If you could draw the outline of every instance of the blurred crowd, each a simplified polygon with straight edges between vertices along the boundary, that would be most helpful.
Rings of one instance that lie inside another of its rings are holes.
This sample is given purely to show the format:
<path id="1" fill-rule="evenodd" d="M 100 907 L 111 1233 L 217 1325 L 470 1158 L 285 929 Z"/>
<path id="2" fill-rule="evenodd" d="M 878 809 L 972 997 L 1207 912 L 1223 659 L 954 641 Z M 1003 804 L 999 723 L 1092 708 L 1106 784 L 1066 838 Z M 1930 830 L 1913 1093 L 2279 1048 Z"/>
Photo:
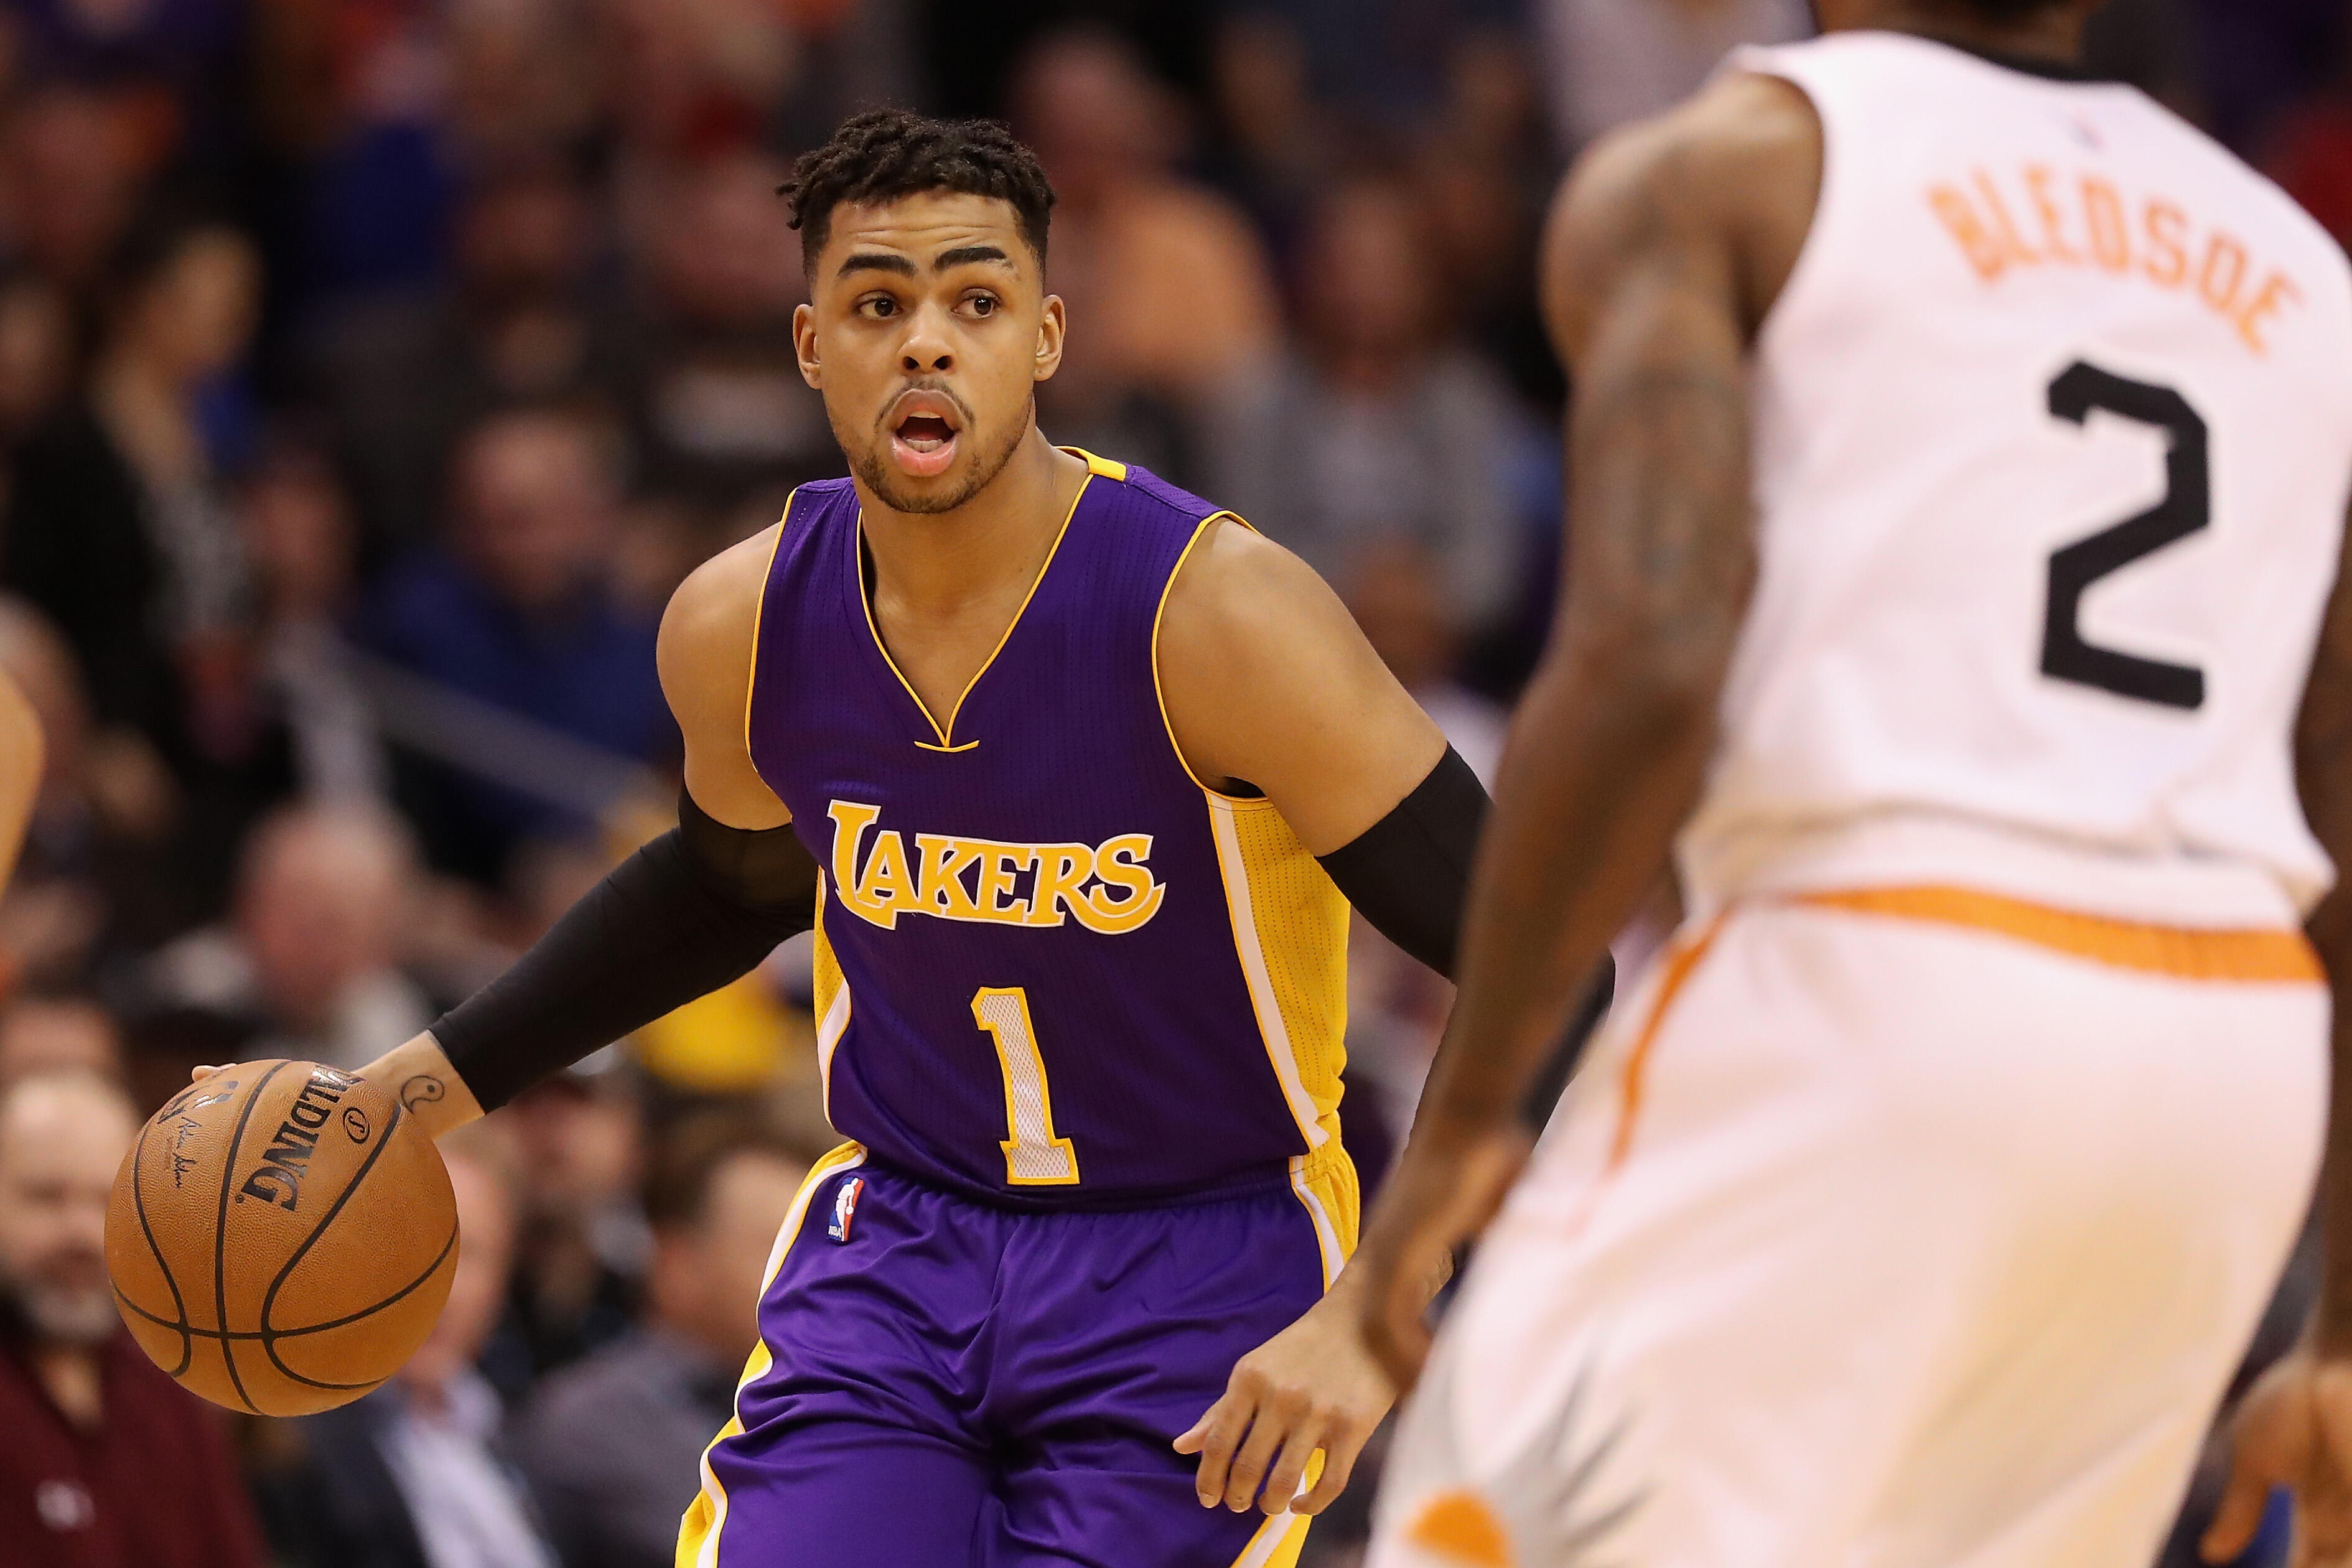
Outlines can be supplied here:
<path id="1" fill-rule="evenodd" d="M 841 471 L 821 404 L 796 374 L 789 331 L 803 273 L 774 185 L 843 113 L 877 101 L 1004 117 L 1038 150 L 1058 190 L 1050 278 L 1074 323 L 1065 369 L 1039 395 L 1049 437 L 1139 463 L 1233 507 L 1318 566 L 1475 768 L 1492 771 L 1509 697 L 1537 655 L 1559 562 L 1560 372 L 1545 349 L 1535 295 L 1536 236 L 1557 174 L 1581 144 L 1685 94 L 1738 43 L 1803 37 L 1802 0 L 1006 0 L 977 11 L 932 0 L 16 0 L 0 13 L 0 659 L 42 715 L 49 761 L 23 870 L 0 900 L 0 1286 L 10 1335 L 74 1341 L 89 1237 L 41 1151 L 112 1145 L 201 1063 L 279 1054 L 354 1067 L 409 1036 L 499 968 L 623 854 L 671 821 L 677 744 L 652 667 L 659 608 L 695 563 L 773 521 L 793 484 Z M 28 1481 L 23 1509 L 0 1495 L 0 1559 L 425 1568 L 624 1568 L 661 1563 L 751 1335 L 749 1299 L 797 1175 L 828 1142 L 814 1081 L 805 952 L 786 948 L 761 972 L 540 1088 L 451 1152 L 467 1236 L 464 1273 L 439 1335 L 394 1388 L 331 1416 L 238 1425 L 217 1453 L 184 1420 L 184 1464 L 239 1468 L 249 1499 L 202 1530 L 216 1556 L 114 1555 L 100 1481 Z M 2352 66 L 2343 0 L 2113 0 L 2095 27 L 2093 63 L 2202 121 L 2352 237 Z M 1348 1136 L 1375 1177 L 1408 1114 L 1448 998 L 1435 979 L 1360 931 Z M 59 1442 L 100 1456 L 115 1419 L 72 1392 L 95 1377 L 135 1408 L 174 1394 L 96 1350 L 60 1383 L 32 1358 Z M 1354 1538 L 1344 1509 L 1309 1551 L 1343 1562 Z"/>

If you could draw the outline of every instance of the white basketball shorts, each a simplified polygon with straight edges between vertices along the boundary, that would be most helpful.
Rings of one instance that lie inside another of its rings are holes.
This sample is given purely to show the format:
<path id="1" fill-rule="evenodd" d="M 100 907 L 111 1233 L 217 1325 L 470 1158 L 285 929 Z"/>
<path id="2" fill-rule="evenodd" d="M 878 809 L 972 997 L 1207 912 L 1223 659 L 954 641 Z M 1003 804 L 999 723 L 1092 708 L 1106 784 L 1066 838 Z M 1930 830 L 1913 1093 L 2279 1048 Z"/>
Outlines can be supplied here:
<path id="1" fill-rule="evenodd" d="M 1375 1568 L 2146 1568 L 2170 1521 L 2210 1418 L 2300 1226 L 2318 1163 L 2327 1097 L 2328 995 L 2299 932 L 2186 931 L 2079 915 L 1957 888 L 1905 888 L 1746 903 L 1669 945 L 1603 1035 L 1536 1163 L 1481 1247 L 1402 1426 L 1376 1518 Z"/>

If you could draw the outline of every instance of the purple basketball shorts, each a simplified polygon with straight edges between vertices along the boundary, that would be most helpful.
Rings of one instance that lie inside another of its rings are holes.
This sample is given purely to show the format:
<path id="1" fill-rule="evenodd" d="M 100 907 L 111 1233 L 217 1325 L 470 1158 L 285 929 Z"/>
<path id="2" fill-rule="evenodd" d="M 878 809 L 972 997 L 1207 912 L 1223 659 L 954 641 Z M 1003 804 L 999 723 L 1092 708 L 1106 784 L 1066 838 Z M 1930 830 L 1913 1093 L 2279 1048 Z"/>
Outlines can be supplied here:
<path id="1" fill-rule="evenodd" d="M 703 1494 L 686 1517 L 678 1560 L 681 1568 L 1277 1568 L 1295 1562 L 1307 1520 L 1202 1509 L 1193 1490 L 1197 1462 L 1170 1447 L 1223 1393 L 1234 1364 L 1313 1305 L 1353 1227 L 1352 1184 L 1296 1178 L 1290 1187 L 1177 1206 L 1114 1212 L 1019 1212 L 979 1203 L 868 1161 L 854 1144 L 819 1163 L 782 1232 L 759 1311 L 762 1337 L 737 1397 L 737 1415 L 706 1454 Z"/>

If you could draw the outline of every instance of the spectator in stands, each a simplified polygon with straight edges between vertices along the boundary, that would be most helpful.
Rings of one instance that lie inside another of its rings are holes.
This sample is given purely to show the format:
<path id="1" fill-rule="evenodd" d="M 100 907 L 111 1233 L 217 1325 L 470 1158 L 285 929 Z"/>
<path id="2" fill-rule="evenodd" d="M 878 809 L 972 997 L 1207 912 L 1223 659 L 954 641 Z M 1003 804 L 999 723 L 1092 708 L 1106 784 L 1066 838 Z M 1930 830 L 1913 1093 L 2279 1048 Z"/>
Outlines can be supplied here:
<path id="1" fill-rule="evenodd" d="M 274 1543 L 280 1556 L 309 1568 L 556 1568 L 524 1487 L 508 1462 L 499 1435 L 500 1401 L 473 1365 L 496 1319 L 506 1282 L 515 1224 L 512 1195 L 494 1153 L 480 1139 L 443 1143 L 464 1239 L 448 1300 L 430 1337 L 390 1384 L 350 1405 L 301 1419 L 296 1426 L 299 1457 L 264 1474 L 256 1484 Z"/>
<path id="2" fill-rule="evenodd" d="M 1730 49 L 1741 44 L 1790 42 L 1811 36 L 1813 28 L 1805 0 L 1540 0 L 1535 10 L 1549 58 L 1553 120 L 1560 151 L 1570 156 L 1617 125 L 1663 112 L 1698 88 Z"/>
<path id="3" fill-rule="evenodd" d="M 241 357 L 254 324 L 259 279 L 256 250 L 235 228 L 161 218 L 142 226 L 122 248 L 111 279 L 107 339 L 90 375 L 89 395 L 63 405 L 21 448 L 6 515 L 0 581 L 47 614 L 73 647 L 98 721 L 135 729 L 188 787 L 226 742 L 212 710 L 215 679 L 245 612 L 246 570 L 233 524 L 226 512 L 198 404 L 208 384 Z"/>
<path id="4" fill-rule="evenodd" d="M 1078 31 L 1048 37 L 1033 49 L 1014 82 L 1015 124 L 1046 167 L 1058 196 L 1049 265 L 1053 287 L 1068 300 L 1074 326 L 1063 369 L 1071 387 L 1137 388 L 1181 400 L 1199 394 L 1274 352 L 1279 338 L 1278 301 L 1269 264 L 1249 220 L 1229 201 L 1175 174 L 1181 114 L 1168 89 L 1149 74 L 1130 47 L 1109 32 Z M 1073 396 L 1066 412 L 1083 416 Z"/>
<path id="5" fill-rule="evenodd" d="M 585 275 L 595 228 L 591 197 L 562 163 L 544 156 L 494 167 L 476 179 L 457 213 L 452 247 L 453 276 L 446 282 L 367 296 L 324 319 L 304 352 L 303 383 L 329 413 L 339 457 L 352 478 L 366 558 L 372 565 L 430 542 L 446 490 L 450 456 L 465 432 L 495 408 L 516 400 L 572 396 L 603 384 L 608 369 L 600 312 L 589 310 Z"/>
<path id="6" fill-rule="evenodd" d="M 187 924 L 186 904 L 156 861 L 156 847 L 170 826 L 178 795 L 152 747 L 126 730 L 93 731 L 72 653 L 43 616 L 20 600 L 0 594 L 0 667 L 29 700 L 44 734 L 44 772 L 16 879 L 0 892 L 0 972 L 10 983 L 58 987 L 84 979 L 97 952 L 110 946 L 138 947 L 153 942 Z"/>
<path id="7" fill-rule="evenodd" d="M 163 949 L 149 964 L 149 984 L 163 1006 L 211 1015 L 221 1021 L 244 1058 L 287 1057 L 349 1068 L 362 1066 L 422 1030 L 434 1016 L 425 997 L 398 967 L 401 937 L 415 889 L 414 851 L 404 828 L 380 810 L 350 804 L 283 807 L 257 828 L 244 847 L 233 921 L 196 931 Z"/>
<path id="8" fill-rule="evenodd" d="M 618 1052 L 607 1052 L 517 1097 L 505 1115 L 518 1154 L 518 1231 L 507 1310 L 483 1360 L 484 1372 L 509 1399 L 519 1399 L 540 1378 L 625 1335 L 637 1311 L 651 1243 L 636 1191 L 642 1173 L 643 1114 L 635 1077 L 617 1064 Z"/>
<path id="9" fill-rule="evenodd" d="M 0 1093 L 16 1083 L 36 1078 L 76 1073 L 118 1082 L 125 1076 L 121 1040 L 112 1016 L 98 1002 L 85 996 L 33 994 L 17 998 L 0 1010 Z"/>
<path id="10" fill-rule="evenodd" d="M 580 773 L 579 752 L 623 768 L 673 748 L 675 738 L 654 665 L 655 618 L 614 601 L 609 571 L 618 521 L 619 474 L 601 427 L 583 415 L 549 408 L 494 415 L 467 436 L 456 460 L 454 520 L 447 548 L 417 555 L 383 580 L 362 618 L 362 640 L 384 658 L 431 683 L 420 700 L 442 740 L 459 745 L 488 728 L 496 731 L 465 753 L 476 773 L 418 768 L 403 787 L 435 865 L 495 886 L 510 852 L 529 838 L 574 836 L 587 827 L 586 813 L 543 792 Z"/>
<path id="11" fill-rule="evenodd" d="M 1339 584 L 1351 580 L 1366 550 L 1399 539 L 1423 552 L 1439 575 L 1443 607 L 1455 637 L 1484 627 L 1508 606 L 1518 561 L 1519 528 L 1505 483 L 1505 467 L 1528 422 L 1493 370 L 1450 342 L 1443 331 L 1427 219 L 1402 184 L 1378 176 L 1353 178 L 1328 192 L 1313 220 L 1302 265 L 1303 348 L 1229 387 L 1213 413 L 1210 490 Z"/>
<path id="12" fill-rule="evenodd" d="M 800 246 L 774 191 L 784 172 L 773 160 L 743 149 L 669 166 L 631 226 L 640 297 L 626 355 L 630 423 L 643 489 L 691 510 L 702 522 L 699 558 L 775 520 L 792 486 L 845 471 L 819 397 L 801 378 L 793 339 L 793 310 L 804 296 Z"/>
<path id="13" fill-rule="evenodd" d="M 535 1396 L 518 1427 L 518 1451 L 567 1568 L 665 1568 L 672 1560 L 679 1516 L 696 1494 L 699 1455 L 730 1415 L 735 1383 L 757 1337 L 755 1310 L 766 1260 L 814 1153 L 751 1125 L 722 1117 L 683 1123 L 658 1157 L 646 1188 L 646 1209 L 656 1237 L 646 1321 L 639 1331 L 551 1379 Z"/>
<path id="14" fill-rule="evenodd" d="M 0 224 L 8 247 L 79 306 L 89 304 L 106 264 L 132 217 L 144 173 L 136 126 L 123 103 L 81 87 L 55 82 L 29 94 L 16 104 L 0 129 L 5 156 L 0 156 Z"/>
<path id="15" fill-rule="evenodd" d="M 72 323 L 66 296 L 54 285 L 26 269 L 0 274 L 0 453 L 15 447 L 57 405 L 67 389 L 73 357 Z M 0 480 L 0 503 L 5 503 L 5 480 Z"/>
<path id="16" fill-rule="evenodd" d="M 105 1214 L 116 1170 L 136 1131 L 137 1118 L 121 1090 L 97 1077 L 69 1074 L 30 1078 L 0 1091 L 0 1561 L 51 1568 L 263 1568 L 259 1537 L 215 1414 L 154 1366 L 121 1328 L 104 1262 Z"/>
<path id="17" fill-rule="evenodd" d="M 389 795 L 387 764 L 371 708 L 338 624 L 350 609 L 356 540 L 353 521 L 343 490 L 322 452 L 300 440 L 283 437 L 269 442 L 239 490 L 236 512 L 257 592 L 253 675 L 258 688 L 253 701 L 282 734 L 289 784 L 300 796 L 313 800 L 378 801 Z"/>

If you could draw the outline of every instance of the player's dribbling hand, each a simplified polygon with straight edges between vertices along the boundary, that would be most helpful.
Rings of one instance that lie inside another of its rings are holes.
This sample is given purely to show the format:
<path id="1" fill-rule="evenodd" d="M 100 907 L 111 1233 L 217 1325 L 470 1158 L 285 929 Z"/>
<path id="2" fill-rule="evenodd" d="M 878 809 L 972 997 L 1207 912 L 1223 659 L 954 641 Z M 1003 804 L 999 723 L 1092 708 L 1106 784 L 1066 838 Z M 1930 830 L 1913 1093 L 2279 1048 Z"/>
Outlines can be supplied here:
<path id="1" fill-rule="evenodd" d="M 2200 1542 L 2207 1562 L 2227 1563 L 2242 1553 L 2254 1538 L 2274 1488 L 2287 1487 L 2295 1492 L 2295 1531 L 2289 1568 L 2340 1568 L 2352 1563 L 2352 1360 L 2322 1356 L 2300 1348 L 2269 1369 L 2249 1393 L 2231 1421 L 2229 1481 L 2214 1521 Z"/>
<path id="2" fill-rule="evenodd" d="M 1455 1141 L 1431 1134 L 1418 1148 L 1409 1147 L 1376 1206 L 1346 1277 L 1357 1282 L 1358 1331 L 1367 1350 L 1386 1370 L 1402 1394 L 1416 1383 L 1431 1345 L 1425 1317 L 1431 1300 L 1451 1274 L 1454 1247 L 1484 1230 L 1523 1168 L 1533 1146 L 1528 1137 L 1515 1127 Z"/>
<path id="3" fill-rule="evenodd" d="M 1178 1453 L 1201 1455 L 1195 1489 L 1204 1509 L 1223 1505 L 1238 1513 L 1256 1503 L 1267 1513 L 1318 1514 L 1344 1490 L 1359 1454 L 1395 1398 L 1395 1386 L 1363 1348 L 1357 1334 L 1349 1274 L 1343 1273 L 1327 1296 L 1288 1328 L 1242 1359 L 1231 1375 L 1226 1392 L 1173 1446 Z M 1321 1471 L 1304 1498 L 1298 1494 L 1317 1449 L 1324 1455 Z"/>

